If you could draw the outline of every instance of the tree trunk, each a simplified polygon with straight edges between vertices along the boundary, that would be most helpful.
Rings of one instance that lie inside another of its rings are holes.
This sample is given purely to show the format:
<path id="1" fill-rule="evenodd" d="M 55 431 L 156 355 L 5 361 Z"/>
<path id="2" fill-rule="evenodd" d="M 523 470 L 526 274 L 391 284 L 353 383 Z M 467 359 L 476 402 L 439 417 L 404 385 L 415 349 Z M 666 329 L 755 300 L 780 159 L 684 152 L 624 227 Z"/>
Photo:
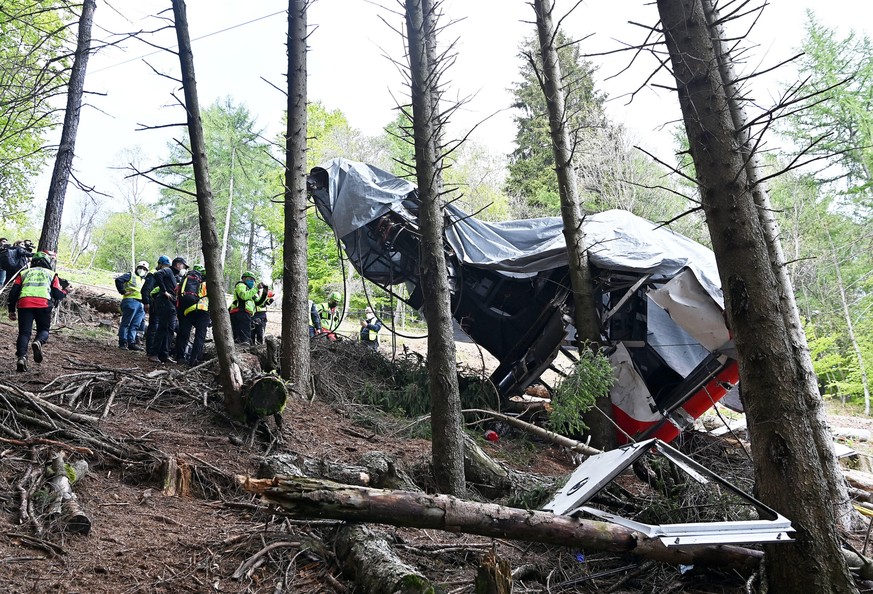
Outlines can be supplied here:
<path id="1" fill-rule="evenodd" d="M 433 0 L 406 0 L 406 13 L 417 184 L 421 203 L 419 215 L 421 230 L 421 275 L 424 298 L 423 306 L 428 328 L 427 349 L 428 388 L 431 400 L 432 458 L 434 477 L 441 492 L 462 496 L 465 490 L 461 408 L 450 302 L 450 295 L 443 239 L 444 226 L 442 205 L 443 187 L 442 181 L 441 126 L 439 107 L 439 68 L 435 49 L 437 16 Z"/>
<path id="2" fill-rule="evenodd" d="M 853 593 L 855 589 L 841 553 L 837 528 L 845 520 L 828 501 L 843 509 L 847 501 L 845 485 L 838 489 L 832 445 L 822 442 L 824 433 L 822 404 L 811 375 L 811 369 L 795 330 L 800 326 L 793 300 L 785 296 L 784 271 L 777 273 L 778 260 L 752 191 L 753 183 L 730 108 L 716 50 L 711 39 L 720 35 L 710 30 L 701 0 L 657 0 L 685 124 L 701 190 L 702 201 L 725 294 L 726 313 L 739 355 L 741 382 L 752 444 L 757 492 L 761 500 L 790 518 L 797 532 L 795 545 L 784 547 L 767 544 L 767 577 L 772 591 Z"/>
<path id="3" fill-rule="evenodd" d="M 243 417 L 244 405 L 242 397 L 242 375 L 236 357 L 225 293 L 221 284 L 224 274 L 221 255 L 221 245 L 218 240 L 211 187 L 194 70 L 193 55 L 189 38 L 185 0 L 173 0 L 173 6 L 184 92 L 188 126 L 195 179 L 199 220 L 205 267 L 209 278 L 215 280 L 209 295 L 208 311 L 213 325 L 213 334 L 219 366 L 219 373 L 228 413 L 235 417 Z"/>
<path id="4" fill-rule="evenodd" d="M 575 314 L 576 338 L 580 348 L 598 349 L 601 339 L 600 325 L 596 312 L 594 286 L 588 261 L 588 249 L 579 202 L 578 191 L 572 163 L 574 148 L 571 142 L 566 120 L 564 90 L 555 39 L 557 35 L 552 18 L 553 6 L 552 0 L 535 0 L 533 4 L 536 15 L 537 30 L 543 66 L 540 81 L 546 102 L 561 205 L 561 212 L 569 261 L 570 281 L 573 292 Z M 603 449 L 611 449 L 616 443 L 614 425 L 599 412 L 586 417 L 594 446 Z M 612 410 L 608 395 L 604 394 L 597 399 L 598 409 L 607 415 Z"/>
<path id="5" fill-rule="evenodd" d="M 61 137 L 48 193 L 42 230 L 38 245 L 38 250 L 57 252 L 66 190 L 71 171 L 74 154 L 87 66 L 90 54 L 91 32 L 96 4 L 96 0 L 84 0 L 79 22 L 77 45 L 68 87 L 67 101 Z"/>
<path id="6" fill-rule="evenodd" d="M 712 0 L 701 0 L 718 66 L 718 70 L 740 154 L 743 160 L 747 183 L 755 204 L 772 271 L 777 281 L 775 288 L 780 305 L 780 310 L 786 330 L 785 338 L 799 375 L 804 379 L 798 383 L 809 396 L 808 407 L 810 436 L 815 445 L 809 454 L 817 456 L 836 509 L 837 521 L 844 530 L 852 530 L 857 517 L 852 508 L 845 484 L 837 465 L 832 436 L 828 430 L 825 412 L 795 297 L 793 286 L 782 247 L 778 225 L 769 198 L 766 184 L 760 182 L 758 161 L 740 98 L 740 92 L 736 85 L 730 55 L 721 42 L 725 37 L 721 24 L 721 19 Z"/>
<path id="7" fill-rule="evenodd" d="M 235 147 L 232 147 L 228 203 L 225 215 L 225 223 L 223 231 L 221 254 L 221 263 L 223 268 L 225 263 L 228 243 L 234 193 L 234 177 L 235 155 Z"/>
<path id="8" fill-rule="evenodd" d="M 310 361 L 308 329 L 308 279 L 306 274 L 308 254 L 308 230 L 306 217 L 307 195 L 306 181 L 307 89 L 306 83 L 307 69 L 306 51 L 307 29 L 307 7 L 309 3 L 305 0 L 289 0 L 288 17 L 288 76 L 285 187 L 284 226 L 281 372 L 283 379 L 293 380 L 292 392 L 300 398 L 307 398 L 310 394 Z"/>
<path id="9" fill-rule="evenodd" d="M 603 522 L 579 519 L 550 513 L 461 500 L 452 496 L 382 490 L 348 486 L 315 479 L 278 477 L 271 479 L 254 479 L 241 475 L 236 478 L 246 491 L 261 495 L 264 502 L 277 505 L 298 518 L 329 518 L 357 522 L 369 522 L 426 529 L 436 529 L 499 538 L 507 538 L 601 551 L 632 554 L 669 563 L 693 565 L 712 565 L 732 568 L 744 574 L 749 574 L 755 570 L 763 557 L 762 552 L 735 546 L 721 545 L 686 548 L 667 548 L 656 538 L 650 539 L 628 528 Z"/>
<path id="10" fill-rule="evenodd" d="M 342 560 L 345 568 L 354 575 L 355 583 L 361 591 L 370 594 L 422 594 L 434 592 L 434 587 L 423 574 L 401 560 L 391 549 L 387 542 L 378 536 L 368 527 L 360 525 L 349 525 L 341 528 L 337 536 L 337 557 Z"/>

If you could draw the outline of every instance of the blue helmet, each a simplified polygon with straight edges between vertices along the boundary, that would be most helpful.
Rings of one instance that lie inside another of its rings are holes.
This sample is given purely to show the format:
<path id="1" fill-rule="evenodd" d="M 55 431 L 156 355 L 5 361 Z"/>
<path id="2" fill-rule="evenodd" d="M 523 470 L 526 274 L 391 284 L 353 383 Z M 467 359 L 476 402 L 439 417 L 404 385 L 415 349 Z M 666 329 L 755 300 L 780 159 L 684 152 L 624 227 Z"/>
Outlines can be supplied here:
<path id="1" fill-rule="evenodd" d="M 164 255 L 161 255 L 158 259 L 157 264 L 160 266 L 170 266 L 171 262 L 168 256 Z"/>

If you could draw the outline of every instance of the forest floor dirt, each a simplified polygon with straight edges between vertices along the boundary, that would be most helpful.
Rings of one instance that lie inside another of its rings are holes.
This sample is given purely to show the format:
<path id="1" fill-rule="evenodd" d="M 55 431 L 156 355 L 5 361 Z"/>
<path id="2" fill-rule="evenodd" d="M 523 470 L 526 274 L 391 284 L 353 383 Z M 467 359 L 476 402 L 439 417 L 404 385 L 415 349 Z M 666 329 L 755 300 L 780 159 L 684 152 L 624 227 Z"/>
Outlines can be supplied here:
<path id="1" fill-rule="evenodd" d="M 231 422 L 220 413 L 220 399 L 212 373 L 197 371 L 194 393 L 184 394 L 171 387 L 189 372 L 183 367 L 151 364 L 142 353 L 118 350 L 113 330 L 97 330 L 95 321 L 55 329 L 45 350 L 46 360 L 22 374 L 15 371 L 14 344 L 17 328 L 4 317 L 0 324 L 0 384 L 35 393 L 54 380 L 75 374 L 118 372 L 117 378 L 142 377 L 150 371 L 171 368 L 167 376 L 129 392 L 120 389 L 106 419 L 99 422 L 100 433 L 115 442 L 146 449 L 151 458 L 134 464 L 96 448 L 86 457 L 91 471 L 73 489 L 93 524 L 87 537 L 67 531 L 57 523 L 21 523 L 19 491 L 26 475 L 45 466 L 55 448 L 46 444 L 21 446 L 0 431 L 0 590 L 9 594 L 49 593 L 88 594 L 210 592 L 360 592 L 332 548 L 338 521 L 291 520 L 265 507 L 231 480 L 236 475 L 255 475 L 267 450 L 291 452 L 319 460 L 354 464 L 366 453 L 377 449 L 395 460 L 398 467 L 419 478 L 428 475 L 431 443 L 410 430 L 415 420 L 394 418 L 356 401 L 371 374 L 369 352 L 353 343 L 338 349 L 321 342 L 316 349 L 313 373 L 343 375 L 344 381 L 323 392 L 318 381 L 314 401 L 288 400 L 278 445 L 264 432 L 257 433 L 250 446 L 251 429 Z M 525 568 L 524 577 L 515 582 L 515 592 L 743 592 L 745 581 L 727 571 L 681 568 L 620 556 L 524 542 L 444 532 L 377 526 L 376 532 L 387 539 L 406 562 L 420 570 L 443 592 L 472 593 L 478 562 L 484 551 L 495 549 L 515 569 Z M 518 471 L 559 478 L 575 468 L 576 462 L 567 451 L 502 427 L 499 442 L 478 440 L 484 451 Z M 165 496 L 161 467 L 169 458 L 194 469 L 189 495 Z M 288 541 L 309 543 L 308 547 L 275 548 L 240 579 L 231 577 L 240 566 L 270 544 Z M 76 411 L 99 416 L 105 407 L 106 393 L 94 392 Z M 475 346 L 459 342 L 459 358 L 474 370 L 481 355 Z M 0 424 L 23 432 L 14 411 L 1 408 Z M 873 422 L 853 418 L 840 420 L 873 429 Z M 65 442 L 48 428 L 41 437 Z M 471 428 L 479 437 L 488 425 Z M 346 386 L 344 394 L 335 394 L 339 384 Z"/>

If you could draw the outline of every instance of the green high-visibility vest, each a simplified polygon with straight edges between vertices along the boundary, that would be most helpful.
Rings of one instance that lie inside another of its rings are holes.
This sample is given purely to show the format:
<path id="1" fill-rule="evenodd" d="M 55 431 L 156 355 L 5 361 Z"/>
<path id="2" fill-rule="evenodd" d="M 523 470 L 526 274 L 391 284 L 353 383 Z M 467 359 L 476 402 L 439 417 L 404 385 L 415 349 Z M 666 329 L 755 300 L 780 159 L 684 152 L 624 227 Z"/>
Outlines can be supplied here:
<path id="1" fill-rule="evenodd" d="M 131 273 L 131 278 L 124 284 L 125 290 L 122 299 L 132 299 L 141 300 L 141 290 L 142 286 L 141 279 L 133 273 Z"/>
<path id="2" fill-rule="evenodd" d="M 33 297 L 43 298 L 49 300 L 51 297 L 51 287 L 55 274 L 52 270 L 40 267 L 36 267 L 22 270 L 20 274 L 22 282 L 22 286 L 20 294 L 20 298 Z"/>

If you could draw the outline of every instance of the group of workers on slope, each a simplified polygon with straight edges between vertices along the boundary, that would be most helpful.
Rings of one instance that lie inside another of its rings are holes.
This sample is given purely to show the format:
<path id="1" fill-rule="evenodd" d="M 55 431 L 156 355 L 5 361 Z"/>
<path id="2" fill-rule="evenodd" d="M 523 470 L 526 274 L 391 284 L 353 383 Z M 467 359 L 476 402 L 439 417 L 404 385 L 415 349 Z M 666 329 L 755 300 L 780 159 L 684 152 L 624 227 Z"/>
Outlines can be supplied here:
<path id="1" fill-rule="evenodd" d="M 330 340 L 335 340 L 335 332 L 338 328 L 341 321 L 339 306 L 342 296 L 337 292 L 332 292 L 329 296 L 327 302 L 316 304 L 313 300 L 309 300 L 310 318 L 311 324 L 309 328 L 310 337 L 322 334 L 327 335 Z M 382 327 L 382 323 L 375 315 L 371 308 L 367 307 L 365 317 L 360 322 L 359 340 L 371 349 L 378 350 L 379 343 L 378 334 Z"/>
<path id="2" fill-rule="evenodd" d="M 150 316 L 145 335 L 145 352 L 151 362 L 160 363 L 186 362 L 193 367 L 203 361 L 203 350 L 209 325 L 207 270 L 198 264 L 189 269 L 186 261 L 182 256 L 171 260 L 166 256 L 159 256 L 155 272 L 149 272 L 147 262 L 139 262 L 133 272 L 116 277 L 117 288 L 123 296 L 121 306 L 122 316 L 118 335 L 120 348 L 137 351 L 141 350 L 138 333 L 145 315 Z M 229 308 L 234 341 L 241 344 L 251 344 L 253 336 L 262 342 L 266 325 L 266 309 L 273 301 L 273 294 L 268 285 L 260 283 L 255 287 L 255 275 L 247 270 L 234 288 L 233 300 Z M 191 330 L 195 336 L 191 343 Z"/>
<path id="3" fill-rule="evenodd" d="M 177 257 L 172 260 L 163 255 L 158 258 L 155 270 L 150 272 L 148 262 L 138 261 L 133 271 L 118 276 L 115 280 L 117 289 L 122 296 L 118 343 L 119 348 L 134 351 L 144 351 L 150 362 L 161 363 L 187 362 L 191 367 L 201 363 L 207 330 L 209 326 L 207 272 L 204 267 L 195 265 L 190 271 L 184 257 Z M 28 345 L 32 348 L 34 362 L 41 363 L 44 357 L 43 347 L 48 340 L 53 307 L 68 294 L 69 283 L 53 271 L 54 253 L 38 251 L 34 253 L 32 244 L 28 241 L 10 246 L 7 241 L 3 246 L 16 257 L 8 302 L 9 318 L 18 321 L 19 332 L 16 344 L 16 369 L 21 373 L 28 368 Z M 268 284 L 256 281 L 255 274 L 246 270 L 234 287 L 232 302 L 229 309 L 234 340 L 237 344 L 263 343 L 267 321 L 267 307 L 272 304 L 274 295 Z M 343 297 L 334 291 L 325 303 L 316 304 L 310 300 L 311 321 L 310 336 L 325 333 L 333 335 L 341 320 L 339 305 Z M 378 334 L 383 326 L 371 309 L 367 308 L 366 315 L 361 321 L 360 340 L 371 348 L 378 350 Z M 36 328 L 36 337 L 31 344 L 34 324 Z M 19 252 L 27 254 L 19 264 Z M 192 328 L 195 337 L 189 345 Z"/>

